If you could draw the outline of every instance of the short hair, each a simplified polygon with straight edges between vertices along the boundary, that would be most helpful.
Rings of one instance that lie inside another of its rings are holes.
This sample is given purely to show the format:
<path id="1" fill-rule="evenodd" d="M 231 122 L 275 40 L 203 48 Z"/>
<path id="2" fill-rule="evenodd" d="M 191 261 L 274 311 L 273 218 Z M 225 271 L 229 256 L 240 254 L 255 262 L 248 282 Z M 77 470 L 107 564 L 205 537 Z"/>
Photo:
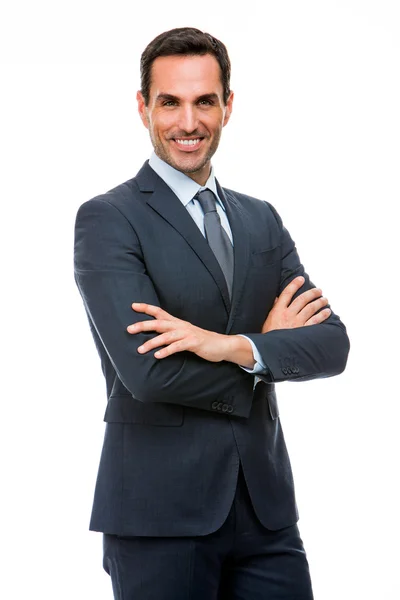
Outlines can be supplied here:
<path id="1" fill-rule="evenodd" d="M 220 67 L 221 73 L 221 81 L 223 88 L 223 100 L 226 106 L 230 93 L 230 85 L 231 65 L 227 50 L 223 43 L 209 34 L 201 31 L 195 28 L 187 27 L 182 28 L 175 28 L 160 34 L 149 43 L 141 55 L 140 67 L 141 79 L 141 90 L 146 106 L 148 105 L 150 97 L 151 74 L 153 62 L 159 57 L 176 55 L 189 56 L 204 55 L 209 54 L 215 57 Z"/>

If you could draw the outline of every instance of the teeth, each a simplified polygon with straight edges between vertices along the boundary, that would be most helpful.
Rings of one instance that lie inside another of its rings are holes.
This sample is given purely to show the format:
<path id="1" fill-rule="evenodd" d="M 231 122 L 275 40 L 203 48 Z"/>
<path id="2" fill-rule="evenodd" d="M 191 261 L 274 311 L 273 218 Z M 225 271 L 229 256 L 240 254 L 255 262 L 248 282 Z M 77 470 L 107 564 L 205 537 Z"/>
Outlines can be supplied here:
<path id="1" fill-rule="evenodd" d="M 183 140 L 177 139 L 176 138 L 176 142 L 182 145 L 194 145 L 200 142 L 200 139 Z"/>

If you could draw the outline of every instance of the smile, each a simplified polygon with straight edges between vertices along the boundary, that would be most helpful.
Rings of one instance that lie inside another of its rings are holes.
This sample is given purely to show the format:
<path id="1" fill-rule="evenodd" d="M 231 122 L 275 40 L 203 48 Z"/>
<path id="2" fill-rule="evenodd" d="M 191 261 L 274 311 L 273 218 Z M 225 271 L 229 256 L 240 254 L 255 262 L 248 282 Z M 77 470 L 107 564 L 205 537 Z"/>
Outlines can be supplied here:
<path id="1" fill-rule="evenodd" d="M 176 142 L 181 145 L 192 146 L 197 144 L 200 143 L 201 139 L 202 138 L 198 138 L 196 139 L 175 139 Z"/>
<path id="2" fill-rule="evenodd" d="M 176 143 L 179 148 L 179 150 L 186 153 L 190 152 L 194 152 L 198 150 L 200 147 L 203 140 L 203 138 L 186 139 L 180 138 L 174 138 L 174 142 Z"/>

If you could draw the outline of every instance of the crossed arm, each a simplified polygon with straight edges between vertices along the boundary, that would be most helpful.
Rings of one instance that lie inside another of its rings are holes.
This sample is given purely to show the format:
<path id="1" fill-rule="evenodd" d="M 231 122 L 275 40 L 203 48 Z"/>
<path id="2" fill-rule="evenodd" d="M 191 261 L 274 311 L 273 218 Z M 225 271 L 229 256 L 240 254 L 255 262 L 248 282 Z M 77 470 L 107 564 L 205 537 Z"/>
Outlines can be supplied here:
<path id="1" fill-rule="evenodd" d="M 252 347 L 247 339 L 238 335 L 225 335 L 202 329 L 188 322 L 175 317 L 159 307 L 142 303 L 132 303 L 132 309 L 139 313 L 143 313 L 155 319 L 133 323 L 127 327 L 128 333 L 133 334 L 153 331 L 159 334 L 141 345 L 137 350 L 141 355 L 163 346 L 153 354 L 156 359 L 162 359 L 175 353 L 189 351 L 206 360 L 213 362 L 228 361 L 249 368 L 253 368 L 254 362 Z M 294 294 L 301 288 L 305 281 L 304 277 L 300 276 L 289 283 L 276 300 L 264 323 L 261 333 L 279 329 L 289 329 L 319 324 L 328 318 L 332 311 L 328 308 L 324 308 L 328 303 L 327 299 L 321 296 L 322 292 L 319 288 L 313 288 L 304 292 L 293 300 Z"/>
<path id="2" fill-rule="evenodd" d="M 254 363 L 250 343 L 244 337 L 233 335 L 227 336 L 198 328 L 163 311 L 153 284 L 146 271 L 140 242 L 129 220 L 104 197 L 86 202 L 78 211 L 75 234 L 75 277 L 91 324 L 94 337 L 104 365 L 111 365 L 123 386 L 136 398 L 143 402 L 161 402 L 179 404 L 210 410 L 210 388 L 214 397 L 234 405 L 235 415 L 247 417 L 251 408 L 254 377 L 235 365 L 252 367 Z M 345 368 L 349 344 L 345 328 L 338 317 L 327 309 L 321 310 L 327 301 L 321 298 L 321 290 L 315 289 L 304 270 L 288 232 L 280 224 L 282 257 L 279 297 L 264 323 L 260 333 L 244 333 L 256 346 L 270 372 L 257 375 L 269 383 L 287 380 L 305 380 L 336 375 Z M 291 357 L 299 361 L 300 369 L 285 375 L 281 362 Z M 140 298 L 143 304 L 130 308 L 134 298 Z M 160 345 L 160 338 L 165 335 L 164 342 Z M 306 291 L 300 295 L 302 285 Z M 157 347 L 157 354 L 150 352 Z M 168 356 L 168 360 L 159 360 Z"/>

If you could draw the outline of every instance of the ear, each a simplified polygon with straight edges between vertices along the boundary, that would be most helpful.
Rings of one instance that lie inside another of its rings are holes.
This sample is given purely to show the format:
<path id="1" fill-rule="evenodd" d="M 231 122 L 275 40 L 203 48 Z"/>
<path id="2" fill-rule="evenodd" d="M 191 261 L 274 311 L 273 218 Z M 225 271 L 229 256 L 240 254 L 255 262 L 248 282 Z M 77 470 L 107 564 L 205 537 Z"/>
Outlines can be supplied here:
<path id="1" fill-rule="evenodd" d="M 231 90 L 225 109 L 225 114 L 223 124 L 224 127 L 228 122 L 230 118 L 232 111 L 232 109 L 234 94 Z"/>
<path id="2" fill-rule="evenodd" d="M 136 97 L 138 104 L 138 111 L 142 121 L 145 127 L 147 128 L 149 127 L 146 107 L 143 95 L 142 95 L 141 91 L 138 91 Z"/>

